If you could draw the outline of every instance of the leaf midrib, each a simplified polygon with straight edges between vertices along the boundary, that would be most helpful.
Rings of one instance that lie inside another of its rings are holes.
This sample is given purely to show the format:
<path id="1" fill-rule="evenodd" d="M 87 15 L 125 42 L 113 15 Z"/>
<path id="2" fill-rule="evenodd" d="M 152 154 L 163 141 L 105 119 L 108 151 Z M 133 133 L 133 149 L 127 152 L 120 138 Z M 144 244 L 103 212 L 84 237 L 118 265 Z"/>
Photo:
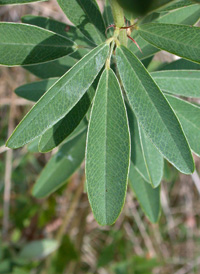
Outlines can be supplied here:
<path id="1" fill-rule="evenodd" d="M 107 116 L 108 112 L 108 81 L 109 73 L 107 69 L 106 71 L 106 90 L 105 88 L 106 95 L 105 100 L 106 98 L 105 107 L 106 122 L 105 133 L 105 159 L 104 174 L 105 178 L 104 180 L 105 182 L 104 187 L 105 185 L 104 190 L 105 203 L 104 201 L 105 207 L 105 223 L 107 223 L 107 198 L 106 200 L 107 192 L 106 193 L 107 185 L 107 168 L 106 170 L 107 164 L 107 152 L 106 154 L 107 150 L 107 130 L 108 118 L 108 114 Z"/>
<path id="2" fill-rule="evenodd" d="M 21 43 L 2 43 L 1 41 L 0 45 L 4 45 L 9 46 L 7 45 L 20 46 L 30 46 L 45 47 L 52 47 L 59 48 L 57 47 L 62 48 L 69 47 L 73 47 L 74 43 L 72 42 L 71 41 L 72 45 L 68 46 L 70 45 L 65 45 L 55 44 L 57 45 L 53 44 L 55 45 L 47 44 L 40 44 L 34 43 L 36 44 L 32 44 L 26 43 L 28 44 L 24 43 L 23 44 Z"/>

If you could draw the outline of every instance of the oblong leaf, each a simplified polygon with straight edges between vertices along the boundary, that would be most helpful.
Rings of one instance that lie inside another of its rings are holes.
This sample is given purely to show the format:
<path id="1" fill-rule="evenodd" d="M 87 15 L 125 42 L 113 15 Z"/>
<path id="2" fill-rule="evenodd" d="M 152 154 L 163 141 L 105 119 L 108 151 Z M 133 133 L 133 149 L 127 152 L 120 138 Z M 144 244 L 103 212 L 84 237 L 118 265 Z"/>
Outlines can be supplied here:
<path id="1" fill-rule="evenodd" d="M 158 12 L 163 11 L 161 12 L 165 11 L 170 11 L 184 7 L 188 6 L 193 5 L 192 1 L 190 0 L 173 0 L 171 1 L 166 5 L 163 6 L 156 11 L 160 11 Z"/>
<path id="2" fill-rule="evenodd" d="M 47 0 L 0 0 L 0 5 L 4 5 L 17 4 L 24 4 L 34 2 L 38 2 L 49 1 Z"/>
<path id="3" fill-rule="evenodd" d="M 47 256 L 53 252 L 59 247 L 59 243 L 55 240 L 49 239 L 41 239 L 43 240 L 39 240 L 33 241 L 25 245 L 22 249 L 19 254 L 20 258 L 31 260 L 37 260 L 45 258 Z"/>
<path id="4" fill-rule="evenodd" d="M 40 78 L 45 79 L 55 77 L 60 77 L 64 75 L 71 67 L 75 65 L 78 60 L 68 55 L 52 61 L 39 64 L 35 65 L 27 65 L 23 67 L 23 68 L 27 70 L 36 76 Z"/>
<path id="5" fill-rule="evenodd" d="M 33 101 L 35 102 L 39 100 L 44 93 L 59 79 L 57 78 L 53 78 L 51 79 L 47 79 L 42 81 L 34 82 L 27 84 L 21 86 L 16 89 L 15 88 L 15 93 L 19 96 L 28 100 Z"/>
<path id="6" fill-rule="evenodd" d="M 22 146 L 27 143 L 39 136 L 43 134 L 46 130 L 50 128 L 60 120 L 74 107 L 91 85 L 94 80 L 103 66 L 105 62 L 110 47 L 106 44 L 102 44 L 93 50 L 82 59 L 70 70 L 53 85 L 38 102 L 30 111 L 21 122 L 17 127 L 7 142 L 8 147 L 16 148 Z"/>
<path id="7" fill-rule="evenodd" d="M 88 91 L 81 99 L 73 109 L 63 118 L 51 128 L 44 133 L 40 139 L 40 142 L 37 141 L 37 152 L 43 152 L 47 152 L 51 150 L 57 146 L 75 130 L 83 118 L 86 114 L 89 108 L 95 93 L 95 89 L 91 86 Z M 41 96 L 45 93 L 47 89 L 51 87 L 58 79 L 57 78 L 53 78 L 24 85 L 16 89 L 15 92 L 18 95 L 26 99 L 30 100 L 35 101 L 39 100 Z M 28 150 L 30 151 L 30 146 L 28 146 Z M 38 142 L 39 144 L 39 151 L 38 150 Z M 31 144 L 36 142 L 34 140 Z M 86 124 L 84 123 L 84 124 L 86 128 Z M 32 148 L 32 144 L 31 147 Z"/>
<path id="8" fill-rule="evenodd" d="M 140 61 L 127 49 L 123 46 L 121 46 L 116 49 L 117 64 L 120 76 L 128 98 L 130 104 L 139 122 L 145 133 L 151 140 L 164 157 L 169 161 L 179 170 L 184 173 L 189 174 L 194 171 L 194 164 L 190 149 L 181 127 L 178 120 L 169 104 L 160 90 Z"/>
<path id="9" fill-rule="evenodd" d="M 149 176 L 149 180 L 153 188 L 154 188 L 158 187 L 162 179 L 163 173 L 164 161 L 162 156 L 149 139 L 145 134 L 142 128 L 140 127 L 139 126 L 140 137 L 143 154 L 146 166 L 147 171 Z"/>
<path id="10" fill-rule="evenodd" d="M 195 63 L 184 59 L 179 59 L 177 60 L 176 60 L 172 62 L 168 63 L 163 66 L 162 66 L 161 70 L 200 70 L 200 64 Z"/>
<path id="11" fill-rule="evenodd" d="M 27 145 L 27 150 L 30 152 L 35 153 L 39 153 L 38 145 L 39 143 L 40 137 L 38 137 L 35 139 Z"/>
<path id="12" fill-rule="evenodd" d="M 179 24 L 192 25 L 196 23 L 199 20 L 200 16 L 200 8 L 198 4 L 194 5 L 192 5 L 187 7 L 183 7 L 175 10 L 160 17 L 153 22 L 155 22 L 171 24 Z"/>
<path id="13" fill-rule="evenodd" d="M 30 15 L 26 15 L 20 18 L 23 23 L 34 25 L 52 31 L 61 35 L 75 42 L 79 47 L 82 46 L 90 47 L 90 49 L 96 45 L 89 40 L 88 41 L 87 37 L 82 34 L 79 29 L 75 27 L 62 22 L 57 21 L 50 18 L 43 17 L 41 16 Z M 88 48 L 87 51 L 85 52 L 88 52 Z"/>
<path id="14" fill-rule="evenodd" d="M 157 223 L 160 215 L 160 188 L 158 187 L 154 189 L 153 189 L 151 185 L 147 183 L 137 171 L 133 165 L 132 163 L 131 163 L 129 175 L 130 185 L 134 192 L 140 205 L 143 210 L 145 214 L 152 223 Z"/>
<path id="15" fill-rule="evenodd" d="M 127 104 L 127 111 L 128 115 L 129 125 L 131 136 L 131 159 L 132 163 L 137 171 L 143 178 L 144 180 L 152 185 L 152 187 L 156 187 L 159 185 L 162 178 L 163 172 L 163 158 L 159 152 L 151 142 L 145 135 L 143 131 L 139 126 L 136 118 L 131 108 Z"/>
<path id="16" fill-rule="evenodd" d="M 51 128 L 46 131 L 42 136 L 39 143 L 39 148 L 40 152 L 46 152 L 50 151 L 57 146 L 75 130 L 82 120 L 86 114 L 92 102 L 95 93 L 95 89 L 91 86 L 81 99 L 68 114 Z"/>
<path id="17" fill-rule="evenodd" d="M 165 70 L 167 71 L 162 71 L 152 72 L 151 74 L 155 81 L 157 83 L 161 90 L 170 93 L 187 97 L 194 97 L 199 98 L 200 96 L 200 71 L 194 70 L 180 70 L 174 71 L 176 70 L 169 71 L 171 70 Z"/>
<path id="18" fill-rule="evenodd" d="M 134 166 L 136 169 L 144 179 L 146 181 L 150 183 L 149 178 L 146 167 L 144 157 L 142 150 L 138 125 L 137 120 L 133 112 L 133 111 L 127 103 L 126 105 L 128 117 L 129 125 L 131 140 L 131 161 Z"/>
<path id="19" fill-rule="evenodd" d="M 74 138 L 63 145 L 61 147 L 56 154 L 52 156 L 50 160 L 42 171 L 33 188 L 32 195 L 38 198 L 42 198 L 47 196 L 54 192 L 64 184 L 66 183 L 69 178 L 77 169 L 81 164 L 84 158 L 85 154 L 86 130 L 85 130 Z"/>
<path id="20" fill-rule="evenodd" d="M 141 37 L 153 45 L 161 49 L 177 55 L 189 60 L 200 63 L 200 27 L 193 27 L 185 25 L 168 24 L 154 23 L 147 24 L 141 25 L 139 29 L 139 33 Z"/>
<path id="21" fill-rule="evenodd" d="M 173 24 L 187 24 L 192 25 L 199 19 L 200 9 L 197 5 L 192 5 L 190 6 L 181 8 L 165 14 L 164 12 L 164 15 L 156 14 L 149 15 L 148 17 L 153 17 L 152 21 L 155 22 Z M 136 40 L 136 41 L 140 47 L 141 51 L 138 48 L 134 43 L 130 41 L 129 44 L 129 49 L 141 60 L 147 57 L 151 56 L 159 51 L 159 49 L 150 44 L 140 36 L 139 35 L 139 31 L 134 30 L 131 36 Z M 141 25 L 145 23 L 147 19 L 146 16 L 145 18 L 140 21 L 139 20 L 139 25 Z"/>
<path id="22" fill-rule="evenodd" d="M 100 11 L 98 6 L 96 2 L 96 0 L 73 0 L 69 1 L 63 0 L 57 0 L 57 1 L 61 8 L 72 23 L 89 39 L 97 44 L 99 44 L 105 41 L 105 27 L 103 19 Z"/>
<path id="23" fill-rule="evenodd" d="M 69 54 L 75 50 L 75 43 L 70 40 L 52 32 L 38 27 L 24 24 L 0 22 L 0 64 L 9 66 L 24 65 L 40 63 L 50 61 Z"/>
<path id="24" fill-rule="evenodd" d="M 125 199 L 129 167 L 130 147 L 129 133 L 127 117 L 121 89 L 115 75 L 111 69 L 105 69 L 102 75 L 98 86 L 91 113 L 90 118 L 87 140 L 86 161 L 86 170 L 87 190 L 90 204 L 95 218 L 100 225 L 109 225 L 114 223 L 121 212 Z"/>
<path id="25" fill-rule="evenodd" d="M 175 111 L 179 119 L 187 138 L 191 148 L 199 157 L 200 155 L 200 107 L 198 106 L 182 100 L 178 98 L 169 95 L 165 95 L 171 105 Z"/>
<path id="26" fill-rule="evenodd" d="M 139 25 L 142 24 L 153 22 L 173 24 L 179 24 L 192 25 L 196 23 L 198 21 L 199 17 L 199 13 L 200 11 L 198 5 L 194 5 L 196 4 L 188 6 L 186 6 L 173 10 L 169 12 L 160 12 L 162 13 L 156 12 L 152 13 L 141 19 L 138 23 Z"/>

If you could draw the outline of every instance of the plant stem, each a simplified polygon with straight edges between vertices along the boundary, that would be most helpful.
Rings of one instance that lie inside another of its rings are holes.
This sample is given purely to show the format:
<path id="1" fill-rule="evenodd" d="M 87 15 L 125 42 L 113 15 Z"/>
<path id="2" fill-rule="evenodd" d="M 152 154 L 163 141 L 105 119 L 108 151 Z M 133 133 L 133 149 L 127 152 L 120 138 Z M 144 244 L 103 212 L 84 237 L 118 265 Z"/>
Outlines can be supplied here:
<path id="1" fill-rule="evenodd" d="M 122 45 L 127 46 L 127 37 L 126 30 L 118 30 L 122 27 L 124 27 L 124 14 L 123 10 L 119 5 L 116 0 L 109 0 L 112 11 L 113 16 L 114 20 L 114 23 L 116 27 L 116 31 L 120 32 L 119 33 L 119 40 Z"/>

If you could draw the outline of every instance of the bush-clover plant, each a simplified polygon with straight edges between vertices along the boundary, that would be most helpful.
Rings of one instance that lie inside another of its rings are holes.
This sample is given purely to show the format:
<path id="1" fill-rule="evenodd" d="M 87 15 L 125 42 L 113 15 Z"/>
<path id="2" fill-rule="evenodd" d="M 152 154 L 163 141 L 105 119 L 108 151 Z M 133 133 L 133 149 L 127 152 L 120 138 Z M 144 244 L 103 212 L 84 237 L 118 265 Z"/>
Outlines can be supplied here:
<path id="1" fill-rule="evenodd" d="M 57 0 L 58 4 L 71 22 L 73 26 L 44 17 L 28 15 L 22 17 L 22 23 L 0 22 L 0 64 L 7 66 L 21 66 L 43 80 L 24 85 L 16 89 L 16 94 L 36 103 L 16 128 L 6 143 L 9 148 L 15 149 L 29 143 L 28 149 L 33 151 L 48 152 L 59 146 L 58 150 L 52 157 L 40 175 L 33 189 L 33 195 L 38 198 L 46 197 L 61 187 L 78 168 L 85 159 L 85 169 L 88 198 L 95 218 L 100 225 L 111 225 L 116 221 L 124 205 L 128 181 L 150 222 L 157 222 L 160 211 L 160 183 L 163 177 L 164 165 L 172 165 L 183 174 L 192 174 L 195 168 L 192 153 L 200 156 L 200 106 L 187 101 L 187 97 L 200 99 L 200 28 L 195 25 L 200 15 L 199 1 L 182 0 L 174 1 L 161 0 L 149 1 L 147 8 L 141 9 L 145 1 L 135 1 L 137 8 L 130 8 L 129 0 L 122 9 L 120 0 L 105 0 L 103 13 L 102 14 L 95 0 Z M 161 49 L 181 57 L 180 59 L 150 70 L 152 58 Z M 34 0 L 0 0 L 0 4 L 22 4 L 40 1 Z"/>

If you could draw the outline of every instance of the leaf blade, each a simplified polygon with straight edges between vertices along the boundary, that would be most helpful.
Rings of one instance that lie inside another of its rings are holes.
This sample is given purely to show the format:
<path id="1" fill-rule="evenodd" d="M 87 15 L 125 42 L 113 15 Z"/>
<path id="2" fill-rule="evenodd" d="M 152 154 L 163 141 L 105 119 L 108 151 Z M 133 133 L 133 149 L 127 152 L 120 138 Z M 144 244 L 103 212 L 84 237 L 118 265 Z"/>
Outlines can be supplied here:
<path id="1" fill-rule="evenodd" d="M 99 44 L 105 41 L 105 27 L 103 19 L 101 13 L 97 4 L 96 1 L 92 0 L 74 0 L 66 2 L 65 0 L 57 0 L 57 1 L 61 8 L 72 23 L 90 40 L 96 44 Z M 76 13 L 73 12 L 76 11 Z"/>
<path id="2" fill-rule="evenodd" d="M 101 77 L 97 90 L 90 118 L 87 140 L 86 159 L 86 175 L 88 196 L 94 216 L 99 224 L 106 225 L 114 223 L 122 210 L 125 198 L 127 183 L 127 179 L 129 167 L 130 145 L 127 116 L 120 86 L 115 75 L 111 69 L 105 69 Z"/>
<path id="3" fill-rule="evenodd" d="M 117 63 L 120 76 L 130 104 L 139 122 L 145 133 L 151 140 L 164 157 L 174 165 L 178 169 L 182 172 L 188 174 L 192 173 L 194 169 L 194 164 L 190 149 L 181 127 L 173 111 L 162 93 L 139 60 L 127 49 L 121 46 L 116 49 Z M 154 124 L 152 126 L 152 120 Z"/>
<path id="4" fill-rule="evenodd" d="M 200 146 L 199 142 L 200 138 L 200 118 L 199 120 L 200 114 L 200 107 L 183 100 L 180 99 L 170 95 L 166 95 L 166 97 L 169 102 L 176 113 L 179 119 L 187 138 L 192 150 L 199 156 L 200 156 Z"/>
<path id="5" fill-rule="evenodd" d="M 162 71 L 152 72 L 151 74 L 155 81 L 162 90 L 166 92 L 170 93 L 187 97 L 194 97 L 199 98 L 200 96 L 200 71 L 196 70 L 177 70 L 179 71 L 173 70 L 165 70 L 167 71 Z"/>
<path id="6" fill-rule="evenodd" d="M 154 188 L 158 187 L 162 179 L 163 173 L 164 162 L 163 158 L 159 152 L 154 146 L 146 135 L 141 127 L 139 127 L 140 136 L 142 149 L 145 162 L 147 171 L 150 179 L 150 182 L 153 188 Z"/>
<path id="7" fill-rule="evenodd" d="M 77 169 L 81 164 L 84 158 L 85 154 L 86 130 L 85 130 L 77 136 L 71 140 L 62 145 L 58 152 L 53 156 L 42 171 L 33 188 L 32 195 L 38 198 L 43 198 L 48 196 L 59 188 L 66 183 L 68 179 Z"/>
<path id="8" fill-rule="evenodd" d="M 130 182 L 130 185 L 134 192 L 141 207 L 145 214 L 152 223 L 157 223 L 160 215 L 160 188 L 158 187 L 154 189 L 146 182 L 144 180 L 134 167 L 132 163 L 131 162 L 129 178 Z"/>
<path id="9" fill-rule="evenodd" d="M 63 56 L 67 55 L 73 52 L 74 50 L 75 43 L 66 38 L 65 38 L 50 31 L 48 31 L 38 27 L 24 24 L 2 22 L 0 25 L 0 64 L 9 66 L 24 65 L 41 63 L 56 59 Z"/>
<path id="10" fill-rule="evenodd" d="M 161 49 L 177 55 L 184 58 L 195 62 L 200 63 L 200 27 L 193 27 L 185 25 L 166 24 L 160 23 L 151 23 L 149 24 L 145 24 L 140 26 L 139 33 L 141 37 L 153 45 Z"/>
<path id="11" fill-rule="evenodd" d="M 88 89 L 96 77 L 103 66 L 107 57 L 109 48 L 108 44 L 102 44 L 93 50 L 83 58 L 70 70 L 53 85 L 38 102 L 24 118 L 14 131 L 11 136 L 7 142 L 8 147 L 16 148 L 22 146 L 37 137 L 43 134 L 47 129 L 51 127 L 64 117 L 76 104 L 81 98 Z M 39 122 L 37 121 L 39 116 Z"/>

